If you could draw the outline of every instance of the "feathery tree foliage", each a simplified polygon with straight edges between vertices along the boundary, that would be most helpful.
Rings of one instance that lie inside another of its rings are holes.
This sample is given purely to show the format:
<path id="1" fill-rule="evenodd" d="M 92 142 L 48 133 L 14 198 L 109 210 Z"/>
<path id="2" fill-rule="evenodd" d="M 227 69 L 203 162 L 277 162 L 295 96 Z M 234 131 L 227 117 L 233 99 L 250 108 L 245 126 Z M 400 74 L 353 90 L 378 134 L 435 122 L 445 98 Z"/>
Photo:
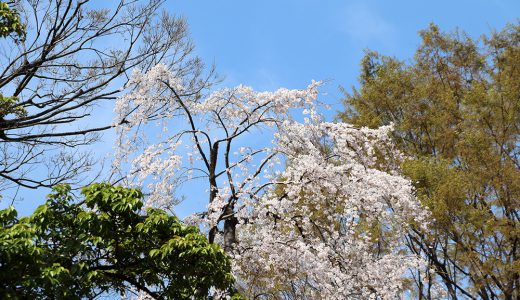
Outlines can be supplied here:
<path id="1" fill-rule="evenodd" d="M 472 39 L 462 32 L 442 33 L 435 24 L 420 32 L 422 43 L 410 63 L 369 51 L 362 61 L 360 88 L 345 93 L 346 111 L 340 115 L 341 119 L 359 125 L 373 127 L 394 123 L 396 140 L 409 159 L 403 166 L 404 171 L 414 182 L 419 199 L 431 209 L 435 222 L 428 232 L 417 230 L 409 236 L 409 246 L 412 251 L 425 256 L 438 275 L 428 274 L 425 280 L 416 279 L 420 292 L 419 298 L 430 298 L 429 290 L 439 278 L 451 299 L 463 296 L 472 299 L 515 299 L 520 296 L 520 50 L 520 24 L 511 24 L 500 32 L 495 32 L 478 40 Z"/>

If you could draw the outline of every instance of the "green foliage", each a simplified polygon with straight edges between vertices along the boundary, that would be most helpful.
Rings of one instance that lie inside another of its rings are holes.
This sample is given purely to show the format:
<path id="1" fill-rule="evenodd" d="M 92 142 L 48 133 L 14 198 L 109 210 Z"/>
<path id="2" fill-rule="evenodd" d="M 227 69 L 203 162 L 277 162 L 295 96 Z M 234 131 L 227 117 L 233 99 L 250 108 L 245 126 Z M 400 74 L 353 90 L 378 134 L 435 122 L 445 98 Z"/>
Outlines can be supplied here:
<path id="1" fill-rule="evenodd" d="M 451 297 L 455 298 L 459 295 L 477 295 L 483 299 L 500 298 L 510 299 L 520 296 L 520 201 L 520 25 L 508 25 L 504 30 L 475 41 L 461 32 L 450 34 L 442 33 L 435 24 L 420 33 L 423 42 L 410 63 L 369 51 L 363 60 L 360 79 L 361 87 L 345 94 L 346 111 L 339 116 L 344 120 L 359 125 L 374 127 L 393 122 L 396 128 L 395 138 L 402 150 L 411 159 L 404 164 L 403 171 L 415 181 L 418 197 L 432 210 L 434 222 L 430 232 L 422 233 L 411 237 L 411 249 L 426 256 L 441 278 Z"/>
<path id="2" fill-rule="evenodd" d="M 22 39 L 25 37 L 25 28 L 22 24 L 19 16 L 16 10 L 10 8 L 8 4 L 0 1 L 0 37 L 4 38 L 9 36 L 13 34 Z M 26 110 L 22 107 L 17 105 L 18 99 L 17 97 L 5 97 L 0 93 L 0 119 L 9 114 L 14 114 L 19 117 L 22 117 L 26 115 Z"/>
<path id="3" fill-rule="evenodd" d="M 19 15 L 15 9 L 10 8 L 8 4 L 0 1 L 0 37 L 6 37 L 15 34 L 19 38 L 23 39 L 25 36 L 25 26 L 21 22 Z"/>
<path id="4" fill-rule="evenodd" d="M 159 209 L 147 209 L 145 214 L 140 213 L 142 206 L 142 193 L 138 190 L 111 186 L 107 184 L 95 184 L 82 189 L 83 203 L 76 203 L 67 185 L 56 186 L 45 204 L 38 207 L 31 216 L 17 219 L 16 211 L 11 207 L 0 212 L 0 289 L 1 298 L 75 299 L 92 298 L 104 292 L 124 292 L 131 288 L 145 292 L 157 299 L 205 299 L 211 286 L 226 291 L 234 283 L 230 271 L 230 261 L 218 245 L 209 243 L 196 227 L 182 225 L 178 219 Z"/>
<path id="5" fill-rule="evenodd" d="M 12 114 L 16 115 L 17 117 L 21 117 L 26 116 L 27 112 L 23 106 L 17 105 L 18 99 L 17 97 L 4 97 L 1 93 L 0 95 L 0 118 L 2 118 L 7 115 Z"/>

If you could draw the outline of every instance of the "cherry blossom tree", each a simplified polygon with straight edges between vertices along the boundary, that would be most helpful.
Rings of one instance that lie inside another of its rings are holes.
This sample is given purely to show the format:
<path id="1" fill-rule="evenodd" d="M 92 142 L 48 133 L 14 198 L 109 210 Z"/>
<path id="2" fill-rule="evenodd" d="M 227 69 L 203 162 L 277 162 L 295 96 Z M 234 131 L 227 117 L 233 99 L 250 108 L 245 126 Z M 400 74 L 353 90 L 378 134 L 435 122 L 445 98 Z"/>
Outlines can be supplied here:
<path id="1" fill-rule="evenodd" d="M 316 99 L 318 83 L 313 81 L 305 90 L 280 89 L 274 92 L 257 92 L 246 86 L 219 90 L 203 98 L 203 92 L 194 93 L 185 91 L 182 78 L 169 71 L 165 65 L 160 64 L 145 74 L 135 71 L 127 86 L 130 92 L 119 98 L 115 109 L 120 118 L 125 118 L 128 122 L 115 121 L 119 126 L 119 139 L 115 163 L 116 167 L 128 161 L 131 166 L 130 175 L 123 178 L 127 183 L 141 185 L 151 178 L 147 186 L 149 194 L 148 205 L 166 207 L 175 204 L 175 187 L 182 181 L 203 176 L 208 181 L 208 210 L 193 217 L 205 220 L 208 226 L 210 242 L 220 235 L 225 238 L 224 248 L 229 251 L 235 242 L 235 230 L 238 220 L 235 214 L 243 199 L 261 192 L 261 173 L 276 162 L 277 153 L 270 147 L 253 148 L 244 146 L 244 138 L 250 138 L 253 131 L 273 129 L 281 124 L 281 120 L 290 118 L 290 108 L 312 108 Z M 159 142 L 149 146 L 151 131 L 142 129 L 152 121 L 160 125 Z M 183 143 L 188 144 L 187 165 L 183 165 L 183 158 L 177 153 Z M 168 125 L 176 120 L 177 131 L 167 136 Z M 133 153 L 140 153 L 131 160 Z M 218 226 L 224 222 L 223 230 Z"/>
<path id="2" fill-rule="evenodd" d="M 245 283 L 243 289 L 252 298 L 262 295 L 270 299 L 394 299 L 399 297 L 407 287 L 405 278 L 409 269 L 424 270 L 424 263 L 419 257 L 404 253 L 403 234 L 411 223 L 425 227 L 428 214 L 414 198 L 411 183 L 396 172 L 397 163 L 401 158 L 392 146 L 389 136 L 391 125 L 374 130 L 363 128 L 355 128 L 348 124 L 285 122 L 277 134 L 276 151 L 286 156 L 289 162 L 286 168 L 279 176 L 281 180 L 254 201 L 248 204 L 249 209 L 239 211 L 240 223 L 237 230 L 239 242 L 234 252 L 235 272 Z"/>
<path id="3" fill-rule="evenodd" d="M 119 135 L 114 170 L 126 185 L 146 186 L 148 206 L 173 207 L 179 202 L 175 188 L 189 180 L 202 179 L 207 182 L 207 209 L 190 216 L 184 221 L 206 227 L 210 242 L 219 242 L 234 259 L 234 272 L 245 296 L 271 298 L 285 297 L 298 299 L 394 298 L 406 289 L 411 268 L 423 268 L 423 263 L 419 257 L 404 252 L 402 239 L 408 225 L 412 223 L 425 228 L 428 213 L 414 198 L 411 182 L 399 175 L 398 166 L 403 157 L 393 147 L 388 134 L 392 129 L 391 125 L 377 129 L 357 128 L 349 125 L 324 122 L 317 112 L 319 82 L 312 82 L 307 88 L 300 90 L 279 89 L 273 92 L 258 92 L 247 86 L 223 89 L 211 92 L 187 89 L 182 75 L 169 71 L 167 66 L 159 64 L 146 73 L 135 70 L 126 87 L 127 93 L 116 101 L 116 109 Z M 293 119 L 299 110 L 304 114 L 303 123 Z M 272 141 L 261 141 L 260 135 L 273 137 Z"/>

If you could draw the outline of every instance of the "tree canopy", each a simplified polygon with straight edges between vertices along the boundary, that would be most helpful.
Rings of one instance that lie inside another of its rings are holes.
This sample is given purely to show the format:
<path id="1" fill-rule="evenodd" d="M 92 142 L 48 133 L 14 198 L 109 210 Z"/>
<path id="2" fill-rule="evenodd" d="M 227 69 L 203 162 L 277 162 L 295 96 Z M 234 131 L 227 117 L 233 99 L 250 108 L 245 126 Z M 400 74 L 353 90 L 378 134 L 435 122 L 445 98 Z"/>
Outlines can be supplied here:
<path id="1" fill-rule="evenodd" d="M 227 291 L 233 283 L 230 260 L 218 245 L 209 243 L 196 227 L 183 225 L 177 218 L 159 209 L 148 208 L 143 212 L 142 194 L 139 190 L 116 187 L 106 184 L 94 184 L 82 189 L 83 200 L 77 203 L 67 185 L 56 186 L 45 204 L 38 207 L 31 216 L 18 218 L 16 210 L 12 207 L 0 211 L 0 292 L 1 298 L 75 299 L 90 298 L 109 293 L 132 295 L 142 293 L 154 299 L 206 299 L 211 288 Z"/>
<path id="2" fill-rule="evenodd" d="M 412 61 L 408 62 L 369 51 L 361 62 L 360 87 L 345 93 L 346 111 L 340 115 L 341 119 L 362 126 L 374 127 L 394 123 L 396 130 L 394 137 L 400 147 L 409 158 L 403 165 L 403 172 L 414 181 L 418 198 L 431 210 L 433 223 L 428 231 L 417 230 L 409 236 L 409 246 L 412 251 L 425 257 L 438 275 L 429 274 L 429 279 L 416 281 L 421 291 L 420 297 L 430 298 L 429 289 L 439 278 L 452 298 L 463 295 L 472 299 L 512 299 L 518 297 L 520 288 L 519 236 L 520 220 L 520 96 L 520 24 L 510 24 L 503 30 L 477 40 L 469 38 L 464 32 L 443 33 L 435 24 L 420 32 L 422 41 Z"/>
<path id="3" fill-rule="evenodd" d="M 206 210 L 191 215 L 184 220 L 207 229 L 209 242 L 221 243 L 234 262 L 233 269 L 241 292 L 248 297 L 264 299 L 318 299 L 373 298 L 391 299 L 408 289 L 408 268 L 419 270 L 423 266 L 421 257 L 401 251 L 409 220 L 427 226 L 424 215 L 428 213 L 413 196 L 410 182 L 398 174 L 396 168 L 401 156 L 389 140 L 390 125 L 376 129 L 358 128 L 351 125 L 325 122 L 318 109 L 319 82 L 313 82 L 305 89 L 279 89 L 273 92 L 260 92 L 244 85 L 216 90 L 203 99 L 185 95 L 182 80 L 163 65 L 158 65 L 147 72 L 135 72 L 129 82 L 126 93 L 118 99 L 115 110 L 124 116 L 131 115 L 131 121 L 118 126 L 119 137 L 117 141 L 118 163 L 121 169 L 129 171 L 123 183 L 140 186 L 146 183 L 147 205 L 166 207 L 176 205 L 175 190 L 184 181 L 205 179 L 207 204 Z M 271 133 L 272 143 L 253 143 L 260 131 Z M 363 231 L 371 225 L 387 232 L 394 228 L 393 235 L 379 235 Z M 148 142 L 147 136 L 158 130 L 159 142 Z M 289 161 L 288 169 L 279 174 L 281 161 Z M 164 120 L 159 126 L 149 121 L 159 116 Z M 294 117 L 298 111 L 305 117 L 302 123 Z M 176 124 L 175 130 L 167 130 L 169 121 Z"/>

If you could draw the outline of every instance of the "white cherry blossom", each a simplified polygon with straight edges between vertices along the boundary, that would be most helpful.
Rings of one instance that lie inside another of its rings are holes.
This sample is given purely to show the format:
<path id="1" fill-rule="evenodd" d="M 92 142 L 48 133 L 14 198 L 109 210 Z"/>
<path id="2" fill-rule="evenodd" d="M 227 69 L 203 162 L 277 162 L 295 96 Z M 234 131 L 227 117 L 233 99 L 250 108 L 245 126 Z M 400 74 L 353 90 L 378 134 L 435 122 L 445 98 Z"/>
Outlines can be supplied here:
<path id="1" fill-rule="evenodd" d="M 317 108 L 319 82 L 313 82 L 304 90 L 280 88 L 273 92 L 258 92 L 244 85 L 217 90 L 204 97 L 204 91 L 188 91 L 183 88 L 183 80 L 170 73 L 165 65 L 158 65 L 146 74 L 135 71 L 126 88 L 127 93 L 117 100 L 118 141 L 114 166 L 126 184 L 146 187 L 147 205 L 168 207 L 176 204 L 175 189 L 186 180 L 206 179 L 207 203 L 206 210 L 194 213 L 186 219 L 187 223 L 205 226 L 210 242 L 220 242 L 232 257 L 237 284 L 245 295 L 252 297 L 306 299 L 397 299 L 406 291 L 411 269 L 425 268 L 422 259 L 406 252 L 402 240 L 410 223 L 425 227 L 428 213 L 417 201 L 410 181 L 399 175 L 399 165 L 403 158 L 393 145 L 390 136 L 392 125 L 376 129 L 358 128 L 348 124 L 323 122 Z M 305 116 L 302 124 L 292 118 L 299 109 Z"/>

